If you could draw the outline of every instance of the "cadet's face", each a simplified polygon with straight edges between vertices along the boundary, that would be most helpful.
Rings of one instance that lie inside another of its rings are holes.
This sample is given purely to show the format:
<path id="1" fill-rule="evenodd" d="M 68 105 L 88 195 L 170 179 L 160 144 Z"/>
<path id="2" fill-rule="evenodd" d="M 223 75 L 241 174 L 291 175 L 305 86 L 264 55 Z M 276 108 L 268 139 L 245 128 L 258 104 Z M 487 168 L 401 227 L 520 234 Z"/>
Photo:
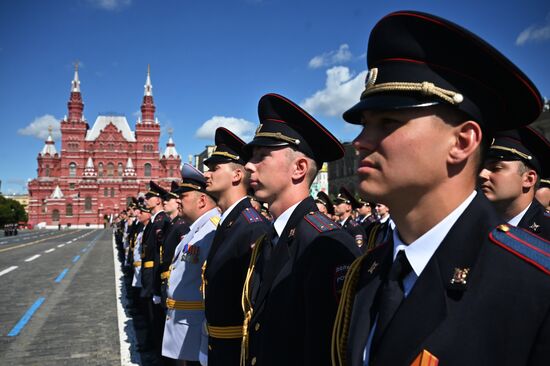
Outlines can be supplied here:
<path id="1" fill-rule="evenodd" d="M 447 175 L 446 160 L 449 148 L 454 140 L 452 127 L 424 108 L 417 110 L 410 109 L 399 111 L 363 111 L 363 129 L 352 143 L 359 154 L 359 166 L 357 171 L 360 181 L 359 187 L 361 191 L 374 200 L 378 201 L 395 202 L 416 197 L 428 192 L 443 179 L 448 179 Z"/>
<path id="2" fill-rule="evenodd" d="M 164 201 L 163 202 L 164 211 L 170 214 L 177 211 L 179 203 L 178 202 L 179 200 L 175 198 L 171 198 L 171 199 Z"/>
<path id="3" fill-rule="evenodd" d="M 188 191 L 190 192 L 185 192 L 180 196 L 181 204 L 181 210 L 183 218 L 190 222 L 194 222 L 198 209 L 197 205 L 198 201 L 198 193 L 195 191 Z"/>
<path id="4" fill-rule="evenodd" d="M 340 216 L 346 213 L 347 212 L 351 211 L 351 205 L 350 205 L 346 203 L 342 203 L 338 204 L 335 204 L 334 207 L 335 214 L 336 216 Z"/>
<path id="5" fill-rule="evenodd" d="M 254 147 L 251 158 L 244 168 L 251 173 L 250 182 L 250 186 L 254 191 L 256 197 L 260 200 L 270 204 L 274 202 L 278 195 L 285 191 L 291 184 L 291 161 L 288 156 L 287 147 L 279 148 Z"/>
<path id="6" fill-rule="evenodd" d="M 484 168 L 479 175 L 480 185 L 481 189 L 488 199 L 493 202 L 511 202 L 522 194 L 523 188 L 524 177 L 526 173 L 522 174 L 519 173 L 520 161 L 509 161 L 489 160 L 484 164 Z"/>
<path id="7" fill-rule="evenodd" d="M 147 212 L 142 212 L 141 210 L 139 216 L 139 221 L 144 224 L 151 219 L 151 214 Z"/>
<path id="8" fill-rule="evenodd" d="M 360 215 L 366 215 L 371 214 L 371 207 L 367 205 L 362 205 L 358 210 Z"/>
<path id="9" fill-rule="evenodd" d="M 317 207 L 320 212 L 324 214 L 327 214 L 328 212 L 326 206 L 324 204 L 317 202 L 316 203 Z"/>
<path id="10" fill-rule="evenodd" d="M 550 188 L 546 187 L 540 187 L 536 192 L 535 198 L 547 209 L 545 210 L 550 210 Z"/>
<path id="11" fill-rule="evenodd" d="M 378 215 L 381 217 L 385 216 L 389 211 L 389 208 L 386 206 L 382 204 L 377 204 L 375 208 Z"/>
<path id="12" fill-rule="evenodd" d="M 211 193 L 218 193 L 223 192 L 227 190 L 232 187 L 232 180 L 234 173 L 229 164 L 213 164 L 208 167 L 210 170 L 204 173 L 206 180 L 206 190 Z"/>

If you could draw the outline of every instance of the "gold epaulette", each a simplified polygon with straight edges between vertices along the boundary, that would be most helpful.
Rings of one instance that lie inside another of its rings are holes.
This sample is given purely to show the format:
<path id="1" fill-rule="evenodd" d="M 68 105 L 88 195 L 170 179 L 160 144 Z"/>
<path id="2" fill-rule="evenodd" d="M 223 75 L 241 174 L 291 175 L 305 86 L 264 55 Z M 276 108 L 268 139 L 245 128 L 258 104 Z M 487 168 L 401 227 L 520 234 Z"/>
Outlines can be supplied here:
<path id="1" fill-rule="evenodd" d="M 143 263 L 143 267 L 146 268 L 153 268 L 154 266 L 154 261 L 147 261 Z"/>
<path id="2" fill-rule="evenodd" d="M 215 226 L 217 227 L 221 219 L 219 216 L 212 216 L 210 219 L 210 220 L 214 225 Z"/>

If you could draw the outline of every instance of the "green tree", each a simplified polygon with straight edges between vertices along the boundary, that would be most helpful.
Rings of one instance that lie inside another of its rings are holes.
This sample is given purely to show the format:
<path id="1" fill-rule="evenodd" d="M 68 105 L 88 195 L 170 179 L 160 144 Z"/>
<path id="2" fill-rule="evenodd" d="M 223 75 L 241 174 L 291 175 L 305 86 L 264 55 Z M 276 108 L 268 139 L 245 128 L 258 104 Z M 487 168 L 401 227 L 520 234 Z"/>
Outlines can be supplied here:
<path id="1" fill-rule="evenodd" d="M 6 224 L 13 223 L 17 223 L 21 221 L 26 222 L 28 219 L 27 215 L 22 205 L 18 202 L 12 199 L 7 198 L 1 195 L 0 196 L 0 227 L 2 227 Z"/>

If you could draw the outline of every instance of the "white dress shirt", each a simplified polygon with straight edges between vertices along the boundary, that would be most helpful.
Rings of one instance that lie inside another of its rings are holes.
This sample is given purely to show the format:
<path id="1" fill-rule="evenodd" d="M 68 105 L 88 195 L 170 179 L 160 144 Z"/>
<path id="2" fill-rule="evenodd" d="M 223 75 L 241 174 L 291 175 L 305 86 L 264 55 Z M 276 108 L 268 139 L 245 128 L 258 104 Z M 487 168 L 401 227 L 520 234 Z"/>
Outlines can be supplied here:
<path id="1" fill-rule="evenodd" d="M 526 208 L 517 215 L 508 221 L 508 224 L 515 226 L 517 226 L 531 205 L 533 203 L 530 203 Z"/>

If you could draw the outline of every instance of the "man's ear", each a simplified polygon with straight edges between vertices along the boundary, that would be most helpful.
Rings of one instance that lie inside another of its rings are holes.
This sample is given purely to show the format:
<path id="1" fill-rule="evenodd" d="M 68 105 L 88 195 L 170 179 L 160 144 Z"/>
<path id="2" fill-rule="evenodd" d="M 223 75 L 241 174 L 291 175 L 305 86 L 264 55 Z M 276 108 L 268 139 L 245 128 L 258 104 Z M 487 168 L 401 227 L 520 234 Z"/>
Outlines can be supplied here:
<path id="1" fill-rule="evenodd" d="M 295 159 L 293 172 L 291 176 L 292 179 L 296 181 L 303 180 L 307 174 L 308 170 L 309 170 L 310 164 L 307 158 L 303 157 L 299 157 Z"/>
<path id="2" fill-rule="evenodd" d="M 454 142 L 449 150 L 448 163 L 453 164 L 458 164 L 463 162 L 472 155 L 475 154 L 482 140 L 482 133 L 480 125 L 473 121 L 465 121 L 454 128 Z"/>
<path id="3" fill-rule="evenodd" d="M 536 185 L 538 178 L 538 176 L 535 170 L 531 169 L 530 168 L 527 172 L 523 173 L 522 178 L 522 187 L 528 190 Z"/>

